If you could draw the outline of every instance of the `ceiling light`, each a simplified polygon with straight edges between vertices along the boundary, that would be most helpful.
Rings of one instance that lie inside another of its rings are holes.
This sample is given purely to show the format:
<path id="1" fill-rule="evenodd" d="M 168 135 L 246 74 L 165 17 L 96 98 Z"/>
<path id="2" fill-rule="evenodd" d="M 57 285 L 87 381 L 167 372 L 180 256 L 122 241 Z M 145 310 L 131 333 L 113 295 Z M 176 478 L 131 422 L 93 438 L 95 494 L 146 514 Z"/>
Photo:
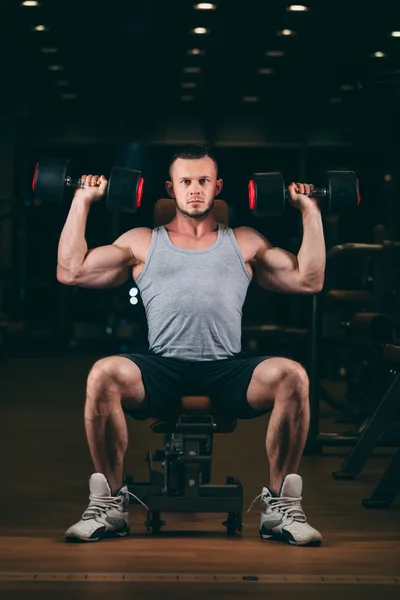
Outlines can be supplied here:
<path id="1" fill-rule="evenodd" d="M 182 70 L 186 73 L 199 73 L 201 72 L 201 68 L 199 67 L 186 67 Z"/>
<path id="2" fill-rule="evenodd" d="M 58 52 L 58 49 L 54 47 L 45 47 L 40 49 L 42 53 L 50 54 L 54 54 Z"/>
<path id="3" fill-rule="evenodd" d="M 217 8 L 215 4 L 209 3 L 200 3 L 198 4 L 197 4 L 193 7 L 197 10 L 213 10 Z"/>
<path id="4" fill-rule="evenodd" d="M 330 103 L 333 104 L 341 104 L 343 102 L 342 98 L 338 97 L 331 97 L 329 100 Z"/>
<path id="5" fill-rule="evenodd" d="M 400 31 L 392 31 L 391 34 L 392 37 L 400 37 Z"/>
<path id="6" fill-rule="evenodd" d="M 202 55 L 204 54 L 204 50 L 198 49 L 199 48 L 195 48 L 187 50 L 187 54 L 192 55 Z"/>
<path id="7" fill-rule="evenodd" d="M 34 0 L 26 0 L 22 2 L 21 1 L 21 6 L 30 7 L 37 7 L 39 6 L 39 2 Z"/>
<path id="8" fill-rule="evenodd" d="M 258 73 L 264 75 L 268 75 L 273 74 L 273 69 L 269 68 L 260 68 L 259 70 L 258 68 Z"/>
<path id="9" fill-rule="evenodd" d="M 181 95 L 181 100 L 186 102 L 193 101 L 194 99 L 194 97 L 190 95 L 183 95 L 182 97 Z"/>
<path id="10" fill-rule="evenodd" d="M 48 69 L 51 71 L 60 71 L 64 70 L 64 67 L 61 65 L 49 65 Z"/>
<path id="11" fill-rule="evenodd" d="M 35 31 L 48 31 L 48 28 L 44 25 L 37 25 L 32 29 Z"/>
<path id="12" fill-rule="evenodd" d="M 197 27 L 192 30 L 192 33 L 197 34 L 205 34 L 210 33 L 208 32 L 210 31 L 203 27 Z"/>
<path id="13" fill-rule="evenodd" d="M 72 93 L 63 93 L 62 95 L 61 93 L 61 98 L 67 100 L 73 100 L 77 98 L 76 94 Z"/>
<path id="14" fill-rule="evenodd" d="M 285 10 L 289 11 L 298 12 L 305 12 L 309 10 L 310 9 L 306 6 L 302 5 L 291 5 Z"/>
<path id="15" fill-rule="evenodd" d="M 266 56 L 271 57 L 280 57 L 284 56 L 284 51 L 278 50 L 274 50 L 276 51 L 266 51 Z"/>
<path id="16" fill-rule="evenodd" d="M 376 51 L 376 52 L 372 54 L 372 57 L 378 58 L 382 58 L 386 57 L 386 54 L 385 53 L 380 51 Z"/>
<path id="17" fill-rule="evenodd" d="M 277 32 L 278 35 L 287 36 L 291 36 L 295 35 L 295 32 L 292 30 L 288 29 L 284 29 L 282 30 Z"/>
<path id="18" fill-rule="evenodd" d="M 354 86 L 350 84 L 345 84 L 340 87 L 341 91 L 354 91 Z"/>
<path id="19" fill-rule="evenodd" d="M 194 82 L 182 82 L 181 87 L 187 89 L 192 89 L 196 88 L 196 83 Z"/>
<path id="20" fill-rule="evenodd" d="M 244 96 L 243 98 L 243 102 L 250 102 L 254 103 L 259 101 L 259 98 L 256 96 Z"/>

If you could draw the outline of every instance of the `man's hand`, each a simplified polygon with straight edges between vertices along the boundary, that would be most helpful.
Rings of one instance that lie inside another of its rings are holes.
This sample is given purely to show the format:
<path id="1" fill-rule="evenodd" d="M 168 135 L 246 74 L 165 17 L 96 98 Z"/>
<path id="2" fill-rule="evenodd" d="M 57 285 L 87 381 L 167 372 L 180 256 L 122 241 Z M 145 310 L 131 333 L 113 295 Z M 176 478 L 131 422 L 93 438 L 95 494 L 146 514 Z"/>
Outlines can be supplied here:
<path id="1" fill-rule="evenodd" d="M 84 182 L 87 187 L 83 188 L 78 188 L 75 192 L 74 197 L 80 198 L 81 200 L 90 205 L 94 202 L 99 200 L 105 195 L 107 188 L 108 181 L 103 174 L 99 177 L 100 176 L 88 174 L 90 175 L 82 175 L 80 179 Z"/>
<path id="2" fill-rule="evenodd" d="M 315 185 L 303 183 L 298 183 L 292 182 L 288 187 L 289 197 L 289 201 L 294 207 L 303 212 L 311 208 L 314 209 L 319 206 L 318 203 L 318 199 L 308 195 L 312 194 Z"/>

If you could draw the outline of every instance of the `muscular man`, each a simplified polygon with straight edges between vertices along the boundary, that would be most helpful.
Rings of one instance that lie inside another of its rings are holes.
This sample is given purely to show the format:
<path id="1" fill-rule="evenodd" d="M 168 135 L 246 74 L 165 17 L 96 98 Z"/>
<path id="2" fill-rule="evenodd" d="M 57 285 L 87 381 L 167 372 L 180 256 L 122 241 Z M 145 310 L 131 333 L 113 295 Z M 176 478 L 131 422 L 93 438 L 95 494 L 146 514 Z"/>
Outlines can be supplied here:
<path id="1" fill-rule="evenodd" d="M 260 534 L 263 539 L 280 539 L 296 545 L 320 544 L 322 540 L 320 533 L 309 525 L 301 506 L 303 480 L 297 473 L 309 427 L 309 381 L 304 368 L 292 360 L 276 357 L 244 357 L 241 348 L 242 308 L 252 276 L 263 287 L 278 293 L 307 294 L 319 292 L 323 286 L 325 265 L 325 245 L 320 211 L 316 199 L 308 196 L 313 186 L 293 182 L 289 188 L 291 202 L 302 212 L 303 240 L 297 256 L 272 246 L 265 237 L 250 227 L 230 228 L 216 222 L 212 210 L 215 196 L 220 193 L 223 183 L 218 177 L 218 166 L 206 148 L 194 146 L 172 157 L 167 192 L 176 201 L 176 215 L 169 224 L 152 229 L 136 228 L 126 232 L 111 245 L 88 250 L 85 238 L 85 227 L 90 205 L 104 195 L 107 183 L 104 176 L 83 176 L 89 188 L 76 191 L 59 243 L 57 277 L 63 284 L 95 288 L 118 286 L 133 277 L 141 293 L 149 328 L 149 353 L 104 357 L 95 363 L 88 376 L 84 416 L 86 433 L 95 471 L 89 480 L 90 502 L 81 519 L 65 532 L 67 541 L 96 541 L 107 536 L 124 536 L 129 532 L 128 491 L 123 484 L 123 461 L 128 442 L 125 412 L 140 419 L 152 416 L 159 418 L 178 413 L 181 397 L 185 395 L 205 395 L 211 398 L 214 410 L 238 418 L 252 418 L 272 410 L 266 437 L 266 450 L 270 471 L 269 487 L 262 487 Z"/>

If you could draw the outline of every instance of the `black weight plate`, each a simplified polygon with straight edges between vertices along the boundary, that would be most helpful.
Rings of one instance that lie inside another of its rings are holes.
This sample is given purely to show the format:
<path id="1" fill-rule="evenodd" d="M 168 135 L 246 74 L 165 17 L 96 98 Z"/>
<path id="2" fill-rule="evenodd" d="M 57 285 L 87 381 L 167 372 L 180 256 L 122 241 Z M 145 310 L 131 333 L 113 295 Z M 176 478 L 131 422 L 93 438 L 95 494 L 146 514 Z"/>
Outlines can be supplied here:
<path id="1" fill-rule="evenodd" d="M 284 180 L 281 172 L 271 172 L 269 173 L 254 173 L 249 183 L 249 204 L 255 215 L 260 217 L 263 216 L 267 217 L 282 216 L 286 203 L 286 194 Z"/>
<path id="2" fill-rule="evenodd" d="M 65 182 L 69 169 L 69 160 L 60 158 L 59 159 L 43 158 L 37 163 L 32 183 L 32 188 L 35 196 L 45 202 L 62 203 L 64 196 Z"/>
<path id="3" fill-rule="evenodd" d="M 326 172 L 326 176 L 328 195 L 324 204 L 324 210 L 340 214 L 357 207 L 360 203 L 360 196 L 359 183 L 356 175 L 353 171 L 337 170 L 331 170 Z"/>
<path id="4" fill-rule="evenodd" d="M 140 171 L 119 167 L 113 167 L 110 176 L 107 191 L 107 207 L 111 210 L 125 212 L 135 213 L 140 204 L 143 190 L 143 179 Z"/>

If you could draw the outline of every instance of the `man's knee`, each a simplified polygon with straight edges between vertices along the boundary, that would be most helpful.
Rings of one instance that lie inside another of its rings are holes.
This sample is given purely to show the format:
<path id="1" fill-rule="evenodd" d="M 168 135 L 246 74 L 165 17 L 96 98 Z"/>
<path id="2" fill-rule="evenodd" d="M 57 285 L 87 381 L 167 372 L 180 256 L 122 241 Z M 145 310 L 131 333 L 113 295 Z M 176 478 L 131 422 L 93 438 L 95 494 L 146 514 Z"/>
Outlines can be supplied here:
<path id="1" fill-rule="evenodd" d="M 87 382 L 88 388 L 96 387 L 103 387 L 110 383 L 115 376 L 115 366 L 110 358 L 104 358 L 97 361 L 92 367 L 88 375 Z"/>
<path id="2" fill-rule="evenodd" d="M 118 391 L 122 396 L 126 395 L 130 396 L 138 394 L 142 385 L 141 374 L 139 368 L 131 361 L 123 357 L 111 356 L 99 360 L 92 366 L 87 379 L 87 389 L 91 391 L 102 391 L 107 390 Z"/>
<path id="3" fill-rule="evenodd" d="M 272 379 L 275 383 L 276 387 L 284 386 L 286 389 L 289 388 L 294 392 L 299 392 L 303 395 L 307 395 L 309 388 L 309 380 L 307 372 L 301 364 L 292 360 L 284 358 L 280 358 L 278 359 L 272 359 L 275 361 L 273 367 L 273 375 Z"/>
<path id="4" fill-rule="evenodd" d="M 296 387 L 302 390 L 307 390 L 308 392 L 309 386 L 309 380 L 308 375 L 305 369 L 301 364 L 294 361 L 290 361 L 290 365 L 288 369 L 287 377 L 292 380 Z"/>

